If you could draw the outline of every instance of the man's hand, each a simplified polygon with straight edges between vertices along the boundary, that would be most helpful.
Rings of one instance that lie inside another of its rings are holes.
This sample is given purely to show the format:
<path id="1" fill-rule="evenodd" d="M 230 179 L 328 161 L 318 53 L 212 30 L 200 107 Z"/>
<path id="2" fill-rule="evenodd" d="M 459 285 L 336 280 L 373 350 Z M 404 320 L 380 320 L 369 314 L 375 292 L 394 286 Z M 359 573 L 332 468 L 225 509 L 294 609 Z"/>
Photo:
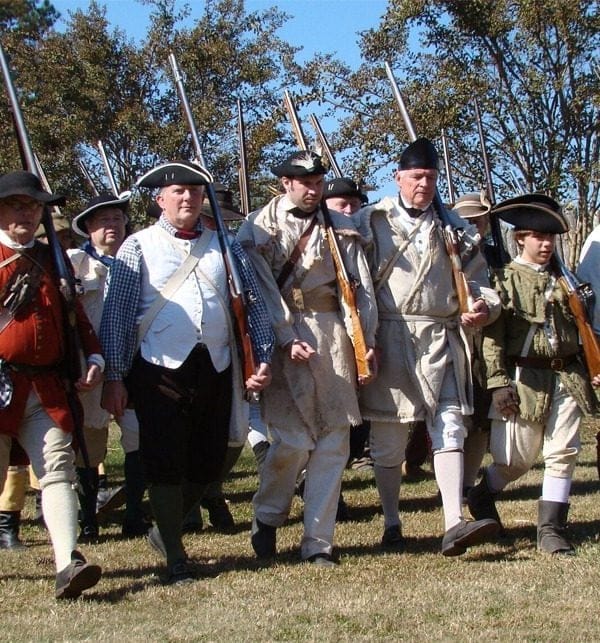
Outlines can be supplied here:
<path id="1" fill-rule="evenodd" d="M 124 414 L 128 401 L 128 395 L 127 390 L 122 380 L 114 380 L 105 382 L 102 395 L 101 406 L 116 418 L 120 418 Z"/>
<path id="2" fill-rule="evenodd" d="M 378 368 L 377 359 L 376 353 L 374 348 L 368 348 L 366 355 L 366 359 L 369 366 L 370 372 L 368 376 L 358 376 L 358 382 L 361 386 L 365 385 L 374 379 L 377 375 Z"/>
<path id="3" fill-rule="evenodd" d="M 246 380 L 245 386 L 248 391 L 254 392 L 258 392 L 267 387 L 270 383 L 272 378 L 270 365 L 266 363 L 260 363 L 260 364 L 255 373 Z"/>
<path id="4" fill-rule="evenodd" d="M 308 360 L 315 352 L 315 351 L 308 343 L 301 340 L 294 340 L 291 346 L 290 353 L 290 357 L 292 361 L 299 361 L 303 362 Z"/>
<path id="5" fill-rule="evenodd" d="M 479 299 L 474 302 L 472 311 L 461 314 L 461 323 L 464 327 L 471 328 L 477 328 L 483 326 L 488 321 L 489 315 L 489 309 L 486 303 L 483 299 Z"/>
<path id="6" fill-rule="evenodd" d="M 594 376 L 591 381 L 593 387 L 596 388 L 600 387 L 600 374 L 598 374 Z"/>
<path id="7" fill-rule="evenodd" d="M 517 414 L 519 411 L 519 399 L 517 394 L 512 386 L 507 386 L 495 389 L 494 388 L 492 395 L 492 402 L 496 411 L 504 417 L 508 417 Z"/>
<path id="8" fill-rule="evenodd" d="M 103 375 L 100 367 L 96 364 L 91 364 L 88 368 L 87 372 L 75 382 L 75 389 L 81 392 L 88 391 L 96 387 L 103 379 Z"/>

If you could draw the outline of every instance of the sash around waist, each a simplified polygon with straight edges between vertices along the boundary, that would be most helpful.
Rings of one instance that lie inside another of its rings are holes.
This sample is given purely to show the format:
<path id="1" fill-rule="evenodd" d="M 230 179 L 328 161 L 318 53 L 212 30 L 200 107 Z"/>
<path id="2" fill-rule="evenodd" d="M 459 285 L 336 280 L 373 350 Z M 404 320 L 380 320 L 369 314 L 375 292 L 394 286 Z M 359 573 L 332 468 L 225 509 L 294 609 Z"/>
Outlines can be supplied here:
<path id="1" fill-rule="evenodd" d="M 414 315 L 398 313 L 384 312 L 379 312 L 379 320 L 394 321 L 419 322 L 432 323 L 439 323 L 451 328 L 457 327 L 459 321 L 457 317 L 445 317 L 425 315 Z"/>
<path id="2" fill-rule="evenodd" d="M 305 297 L 300 305 L 292 301 L 290 302 L 286 302 L 291 312 L 296 313 L 327 312 L 338 312 L 340 308 L 339 302 L 335 296 L 333 297 L 329 297 L 316 299 L 312 299 Z"/>

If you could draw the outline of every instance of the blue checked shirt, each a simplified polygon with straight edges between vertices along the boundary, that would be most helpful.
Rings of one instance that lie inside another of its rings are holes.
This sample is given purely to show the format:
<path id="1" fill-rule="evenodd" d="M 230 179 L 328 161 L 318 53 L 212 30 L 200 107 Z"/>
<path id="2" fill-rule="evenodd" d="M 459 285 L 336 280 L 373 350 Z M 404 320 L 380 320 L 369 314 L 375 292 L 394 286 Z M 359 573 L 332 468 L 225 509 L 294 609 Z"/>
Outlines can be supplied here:
<path id="1" fill-rule="evenodd" d="M 107 287 L 100 330 L 100 338 L 106 359 L 105 380 L 121 380 L 128 374 L 133 361 L 137 338 L 137 323 L 143 267 L 143 259 L 140 245 L 134 234 L 126 240 L 119 250 L 108 275 Z M 267 308 L 260 292 L 255 274 L 247 256 L 237 241 L 232 238 L 231 247 L 246 299 L 248 329 L 257 363 L 270 363 L 275 340 Z M 163 215 L 156 224 L 175 236 L 176 230 Z"/>

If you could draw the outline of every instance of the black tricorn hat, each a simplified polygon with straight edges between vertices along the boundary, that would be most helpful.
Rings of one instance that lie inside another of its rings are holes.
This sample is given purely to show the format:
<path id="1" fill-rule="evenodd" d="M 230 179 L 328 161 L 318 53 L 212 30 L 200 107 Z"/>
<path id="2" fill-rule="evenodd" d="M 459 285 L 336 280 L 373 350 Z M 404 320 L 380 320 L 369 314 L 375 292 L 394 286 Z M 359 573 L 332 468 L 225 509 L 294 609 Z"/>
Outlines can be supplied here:
<path id="1" fill-rule="evenodd" d="M 0 176 L 0 200 L 12 196 L 26 196 L 48 205 L 64 205 L 65 201 L 65 197 L 61 195 L 48 193 L 43 188 L 40 179 L 32 173 L 23 170 L 19 170 Z"/>
<path id="2" fill-rule="evenodd" d="M 216 198 L 223 220 L 227 221 L 242 220 L 244 219 L 244 215 L 234 207 L 233 200 L 233 193 L 225 185 L 218 183 L 213 183 Z M 213 217 L 212 209 L 207 195 L 205 195 L 204 202 L 202 206 L 202 214 Z"/>
<path id="3" fill-rule="evenodd" d="M 86 208 L 73 219 L 72 223 L 72 227 L 75 232 L 80 235 L 86 237 L 88 236 L 86 221 L 90 216 L 100 209 L 104 208 L 115 207 L 120 209 L 126 214 L 131 196 L 131 191 L 125 191 L 117 196 L 108 192 L 99 194 L 88 201 Z"/>
<path id="4" fill-rule="evenodd" d="M 512 198 L 499 203 L 492 209 L 492 213 L 513 226 L 517 230 L 531 230 L 544 233 L 561 234 L 567 232 L 569 228 L 567 221 L 562 213 L 560 205 L 552 198 L 540 193 L 531 193 Z"/>
<path id="5" fill-rule="evenodd" d="M 468 193 L 458 198 L 454 204 L 452 209 L 458 212 L 463 219 L 469 219 L 478 217 L 489 213 L 492 207 L 492 206 L 484 190 L 479 193 Z"/>
<path id="6" fill-rule="evenodd" d="M 205 185 L 214 181 L 211 174 L 203 167 L 198 164 L 182 160 L 178 160 L 162 164 L 149 171 L 137 180 L 136 187 L 156 188 L 160 188 L 172 185 Z"/>
<path id="7" fill-rule="evenodd" d="M 293 153 L 289 156 L 280 164 L 272 168 L 272 172 L 278 177 L 298 177 L 314 175 L 321 175 L 327 172 L 326 168 L 323 166 L 321 157 L 312 151 L 304 150 Z"/>
<path id="8" fill-rule="evenodd" d="M 360 199 L 363 204 L 368 202 L 368 197 L 364 194 L 353 180 L 345 177 L 339 177 L 326 181 L 324 191 L 323 198 L 343 197 L 356 197 Z"/>
<path id="9" fill-rule="evenodd" d="M 418 169 L 439 169 L 439 156 L 433 144 L 429 139 L 423 137 L 417 139 L 406 148 L 401 155 L 398 170 Z"/>

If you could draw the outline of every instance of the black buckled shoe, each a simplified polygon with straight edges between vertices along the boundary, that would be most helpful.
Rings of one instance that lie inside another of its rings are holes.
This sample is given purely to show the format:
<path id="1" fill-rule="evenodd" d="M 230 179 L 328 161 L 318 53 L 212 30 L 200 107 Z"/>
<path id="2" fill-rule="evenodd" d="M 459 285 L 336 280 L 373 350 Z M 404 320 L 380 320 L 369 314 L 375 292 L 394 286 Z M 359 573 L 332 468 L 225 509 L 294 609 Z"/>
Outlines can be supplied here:
<path id="1" fill-rule="evenodd" d="M 349 508 L 340 492 L 336 513 L 336 522 L 347 522 L 352 520 Z"/>
<path id="2" fill-rule="evenodd" d="M 315 566 L 328 569 L 334 568 L 338 565 L 334 560 L 330 554 L 324 553 L 317 553 L 307 558 L 306 561 Z"/>
<path id="3" fill-rule="evenodd" d="M 444 535 L 442 542 L 442 554 L 445 556 L 457 556 L 465 553 L 468 547 L 481 543 L 493 537 L 498 533 L 500 526 L 496 521 L 490 519 L 486 519 L 474 521 L 467 521 L 463 519 L 461 521 L 449 529 Z"/>
<path id="4" fill-rule="evenodd" d="M 56 575 L 56 589 L 55 593 L 56 599 L 74 599 L 79 597 L 83 591 L 97 584 L 101 576 L 102 571 L 100 566 L 88 563 L 82 554 L 76 550 L 71 553 L 71 563 Z"/>
<path id="5" fill-rule="evenodd" d="M 401 554 L 406 548 L 406 541 L 402 534 L 401 528 L 400 524 L 387 527 L 384 531 L 381 542 L 381 547 L 387 551 L 394 551 Z"/>
<path id="6" fill-rule="evenodd" d="M 188 561 L 184 559 L 176 561 L 173 565 L 168 567 L 167 574 L 162 580 L 162 585 L 177 585 L 189 583 L 194 581 L 197 579 L 197 575 L 195 571 Z"/>
<path id="7" fill-rule="evenodd" d="M 252 524 L 251 539 L 251 543 L 257 558 L 262 559 L 272 558 L 276 556 L 276 528 L 263 523 L 258 519 L 254 517 Z"/>
<path id="8" fill-rule="evenodd" d="M 153 525 L 147 518 L 141 518 L 137 520 L 124 520 L 122 526 L 122 536 L 127 539 L 146 536 Z"/>

